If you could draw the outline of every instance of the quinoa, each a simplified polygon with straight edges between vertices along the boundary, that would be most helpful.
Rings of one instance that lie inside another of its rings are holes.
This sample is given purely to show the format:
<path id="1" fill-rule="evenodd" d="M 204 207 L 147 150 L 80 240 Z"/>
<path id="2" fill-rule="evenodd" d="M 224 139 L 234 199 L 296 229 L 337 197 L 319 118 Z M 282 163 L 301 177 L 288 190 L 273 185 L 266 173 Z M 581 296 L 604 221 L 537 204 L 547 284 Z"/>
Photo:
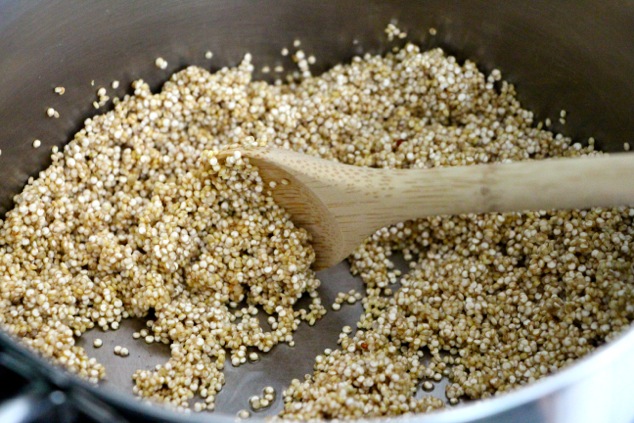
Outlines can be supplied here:
<path id="1" fill-rule="evenodd" d="M 262 395 L 256 395 L 249 398 L 249 404 L 252 410 L 256 412 L 270 407 L 276 396 L 276 392 L 274 388 L 270 386 L 266 386 L 262 391 Z"/>
<path id="2" fill-rule="evenodd" d="M 591 143 L 585 147 L 547 131 L 516 101 L 514 89 L 497 70 L 486 76 L 471 62 L 460 63 L 437 48 L 424 53 L 411 44 L 384 56 L 364 55 L 314 78 L 308 70 L 312 61 L 300 49 L 291 56 L 302 71 L 287 84 L 253 81 L 250 54 L 239 66 L 212 73 L 195 66 L 174 74 L 155 95 L 143 81 L 133 83 L 134 93 L 116 102 L 113 111 L 89 119 L 62 152 L 53 152 L 51 166 L 29 182 L 0 226 L 0 325 L 43 355 L 94 382 L 104 377 L 105 368 L 74 342 L 88 329 L 116 330 L 122 318 L 153 318 L 135 337 L 170 345 L 171 359 L 153 370 L 139 370 L 132 375 L 136 394 L 184 410 L 197 395 L 194 411 L 213 410 L 215 397 L 223 385 L 226 358 L 237 367 L 282 342 L 294 345 L 293 334 L 302 320 L 312 325 L 326 312 L 317 291 L 320 284 L 310 266 L 315 257 L 307 235 L 270 197 L 275 184 L 265 186 L 254 167 L 237 154 L 219 164 L 215 153 L 230 144 L 270 144 L 353 165 L 398 168 L 425 168 L 596 154 Z M 371 417 L 428 411 L 444 407 L 441 398 L 414 398 L 418 385 L 428 390 L 445 375 L 450 381 L 446 394 L 452 404 L 460 398 L 483 398 L 530 383 L 567 365 L 618 335 L 634 319 L 631 242 L 633 209 L 619 208 L 435 217 L 404 222 L 377 231 L 349 257 L 352 272 L 361 276 L 365 284 L 364 311 L 355 330 L 347 326 L 340 337 L 340 349 L 316 356 L 313 376 L 292 382 L 285 391 L 282 417 L 295 419 Z M 401 251 L 410 269 L 402 276 L 389 257 Z M 357 292 L 348 292 L 332 306 L 360 300 Z M 255 315 L 263 310 L 272 329 L 265 330 Z M 311 297 L 307 309 L 295 305 L 301 296 Z M 253 402 L 263 409 L 272 393 Z M 251 412 L 242 409 L 237 416 L 247 418 Z M 389 28 L 394 39 L 402 34 Z"/>
<path id="3" fill-rule="evenodd" d="M 51 107 L 48 107 L 46 110 L 46 115 L 51 118 L 59 118 L 60 116 L 58 111 Z"/>
<path id="4" fill-rule="evenodd" d="M 168 62 L 164 59 L 162 57 L 158 57 L 155 61 L 155 66 L 158 68 L 163 70 L 167 68 L 168 64 Z"/>

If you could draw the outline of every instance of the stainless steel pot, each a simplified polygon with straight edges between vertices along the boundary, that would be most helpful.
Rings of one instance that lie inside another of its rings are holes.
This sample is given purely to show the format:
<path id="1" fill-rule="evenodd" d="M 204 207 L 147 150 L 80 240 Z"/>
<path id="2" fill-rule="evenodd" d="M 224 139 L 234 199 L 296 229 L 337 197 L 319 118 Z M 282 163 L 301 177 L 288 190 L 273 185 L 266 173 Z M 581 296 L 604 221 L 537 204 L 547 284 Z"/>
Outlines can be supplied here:
<path id="1" fill-rule="evenodd" d="M 122 95 L 131 80 L 141 77 L 157 88 L 169 73 L 157 71 L 153 62 L 158 55 L 167 59 L 170 71 L 192 64 L 217 67 L 236 64 L 247 50 L 254 54 L 256 64 L 281 64 L 280 49 L 301 38 L 303 48 L 318 56 L 320 70 L 363 52 L 380 52 L 386 50 L 383 29 L 392 19 L 409 32 L 409 38 L 425 47 L 441 46 L 459 58 L 476 60 L 486 71 L 498 67 L 506 77 L 517 84 L 520 99 L 542 119 L 550 116 L 556 128 L 582 141 L 593 135 L 605 150 L 620 150 L 624 142 L 634 140 L 634 3 L 614 0 L 598 2 L 572 0 L 494 1 L 474 0 L 378 1 L 356 0 L 310 1 L 289 0 L 267 1 L 228 0 L 175 2 L 162 0 L 79 2 L 60 0 L 34 2 L 0 0 L 0 214 L 5 212 L 28 178 L 46 166 L 52 145 L 63 145 L 86 117 L 95 113 L 91 105 L 96 87 L 120 79 Z M 573 422 L 634 422 L 634 330 L 570 367 L 535 384 L 491 400 L 476 402 L 436 414 L 403 418 L 424 422 L 504 422 L 508 421 Z M 153 419 L 167 420 L 233 421 L 234 415 L 209 414 L 189 417 L 150 407 L 113 390 L 94 388 L 36 358 L 0 333 L 0 368 L 0 378 L 22 377 L 13 399 L 0 405 L 0 417 L 23 421 L 46 419 L 52 409 L 57 419 L 88 418 L 98 421 Z M 58 120 L 44 117 L 47 106 L 54 106 L 62 115 Z M 556 123 L 561 108 L 569 111 L 565 128 Z M 66 94 L 59 98 L 51 92 L 56 85 L 66 86 Z M 13 387 L 5 384 L 1 394 L 11 396 Z M 32 140 L 42 139 L 42 148 L 33 150 Z M 208 49 L 215 53 L 210 63 L 203 56 Z M 437 28 L 437 36 L 428 35 L 429 27 Z"/>

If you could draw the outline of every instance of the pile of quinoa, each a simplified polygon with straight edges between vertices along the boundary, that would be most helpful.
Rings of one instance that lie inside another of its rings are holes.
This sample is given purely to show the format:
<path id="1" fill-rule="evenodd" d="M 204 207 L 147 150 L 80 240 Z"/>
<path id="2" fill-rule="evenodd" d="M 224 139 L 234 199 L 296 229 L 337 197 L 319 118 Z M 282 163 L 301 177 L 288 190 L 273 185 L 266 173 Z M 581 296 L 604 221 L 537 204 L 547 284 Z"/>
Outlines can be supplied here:
<path id="1" fill-rule="evenodd" d="M 302 51 L 294 53 L 301 77 L 277 85 L 253 80 L 249 54 L 239 66 L 212 73 L 195 66 L 174 74 L 155 95 L 143 81 L 133 83 L 134 93 L 118 101 L 113 111 L 91 118 L 62 152 L 53 153 L 53 164 L 27 185 L 0 226 L 0 325 L 43 355 L 96 383 L 106 370 L 74 341 L 90 328 L 116 329 L 123 318 L 151 316 L 149 341 L 170 344 L 171 359 L 154 370 L 139 370 L 133 376 L 136 394 L 182 409 L 211 410 L 224 381 L 223 368 L 228 357 L 233 365 L 245 364 L 253 349 L 265 353 L 278 343 L 293 343 L 293 334 L 302 320 L 312 325 L 326 312 L 318 295 L 319 282 L 310 268 L 314 255 L 307 232 L 294 226 L 290 216 L 272 201 L 270 190 L 247 161 L 236 155 L 219 164 L 215 153 L 230 144 L 270 144 L 353 165 L 400 168 L 426 168 L 598 154 L 591 143 L 585 147 L 546 130 L 516 101 L 514 87 L 502 80 L 498 70 L 486 76 L 471 61 L 461 64 L 438 49 L 422 53 L 411 44 L 384 56 L 364 55 L 314 78 Z M 357 330 L 345 330 L 340 339 L 341 348 L 316 357 L 313 376 L 288 386 L 282 417 L 297 419 L 370 417 L 428 411 L 443 407 L 443 399 L 414 396 L 418 387 L 448 376 L 447 399 L 483 398 L 524 385 L 560 369 L 618 335 L 634 318 L 634 284 L 631 265 L 632 208 L 434 217 L 406 222 L 379 230 L 350 256 L 351 271 L 364 279 L 366 293 Z M 389 257 L 401 251 L 410 267 L 402 276 Z M 295 305 L 302 295 L 312 298 L 307 309 Z M 255 315 L 261 310 L 269 316 L 264 328 Z"/>

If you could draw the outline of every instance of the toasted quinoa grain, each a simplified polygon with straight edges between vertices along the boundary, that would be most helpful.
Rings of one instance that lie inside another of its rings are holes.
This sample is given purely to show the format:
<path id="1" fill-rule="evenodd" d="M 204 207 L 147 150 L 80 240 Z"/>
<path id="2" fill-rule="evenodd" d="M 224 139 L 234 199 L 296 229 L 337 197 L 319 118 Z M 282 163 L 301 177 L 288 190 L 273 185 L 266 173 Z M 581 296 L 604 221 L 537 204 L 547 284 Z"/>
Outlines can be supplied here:
<path id="1" fill-rule="evenodd" d="M 58 111 L 51 107 L 48 107 L 46 110 L 46 115 L 51 118 L 59 118 L 60 116 Z"/>
<path id="2" fill-rule="evenodd" d="M 236 417 L 239 419 L 248 419 L 250 416 L 251 418 L 251 414 L 248 410 L 244 409 L 241 409 L 243 410 L 239 410 L 236 414 Z"/>
<path id="3" fill-rule="evenodd" d="M 248 161 L 234 155 L 221 164 L 214 153 L 230 144 L 270 144 L 357 166 L 424 168 L 599 154 L 564 137 L 538 128 L 532 113 L 520 107 L 513 86 L 502 80 L 499 70 L 484 76 L 471 61 L 461 64 L 438 49 L 423 53 L 410 44 L 383 57 L 366 54 L 316 77 L 311 76 L 304 52 L 293 57 L 305 70 L 287 84 L 252 81 L 250 55 L 238 67 L 211 73 L 194 66 L 177 73 L 154 95 L 142 80 L 108 113 L 89 119 L 62 152 L 53 152 L 52 165 L 26 186 L 0 226 L 0 325 L 45 356 L 94 382 L 104 377 L 105 368 L 74 343 L 77 336 L 94 327 L 115 329 L 124 317 L 155 317 L 137 337 L 170 345 L 171 359 L 152 370 L 138 370 L 133 376 L 136 394 L 185 410 L 196 394 L 204 399 L 193 405 L 195 411 L 213 410 L 215 397 L 223 385 L 225 360 L 236 366 L 246 363 L 251 351 L 267 352 L 278 343 L 294 344 L 293 333 L 302 320 L 313 325 L 326 312 L 317 293 L 319 282 L 310 268 L 314 255 L 308 237 L 270 197 L 275 185 L 265 185 Z M 483 398 L 527 384 L 562 368 L 618 335 L 634 318 L 631 238 L 633 209 L 620 208 L 435 217 L 401 223 L 379 230 L 350 255 L 351 270 L 365 280 L 364 312 L 355 330 L 346 329 L 340 338 L 340 349 L 316 356 L 314 373 L 304 381 L 295 380 L 284 393 L 283 417 L 297 419 L 370 417 L 429 411 L 444 406 L 439 397 L 414 398 L 417 386 L 449 376 L 446 395 L 453 404 L 460 398 Z M 410 265 L 397 291 L 393 285 L 401 275 L 389 258 L 400 251 Z M 269 316 L 270 331 L 265 330 L 254 315 L 261 309 Z M 346 293 L 333 307 L 359 299 L 357 293 Z M 313 300 L 306 309 L 295 303 L 305 293 Z M 394 39 L 404 34 L 394 27 L 389 30 Z"/>
<path id="4" fill-rule="evenodd" d="M 168 65 L 168 62 L 164 59 L 162 57 L 158 57 L 155 61 L 155 66 L 160 69 L 166 69 Z"/>

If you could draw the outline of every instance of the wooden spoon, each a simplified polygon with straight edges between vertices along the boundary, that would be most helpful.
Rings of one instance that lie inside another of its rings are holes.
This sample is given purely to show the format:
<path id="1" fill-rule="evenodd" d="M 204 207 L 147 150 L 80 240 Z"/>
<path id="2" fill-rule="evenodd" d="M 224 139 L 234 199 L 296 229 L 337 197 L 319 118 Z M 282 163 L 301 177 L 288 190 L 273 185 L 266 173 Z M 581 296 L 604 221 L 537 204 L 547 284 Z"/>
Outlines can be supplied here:
<path id="1" fill-rule="evenodd" d="M 295 224 L 306 229 L 312 236 L 312 243 L 316 252 L 315 271 L 337 264 L 346 257 L 365 239 L 381 227 L 415 218 L 437 215 L 558 209 L 579 209 L 583 208 L 634 205 L 634 154 L 623 154 L 542 160 L 533 160 L 503 164 L 491 164 L 425 169 L 381 169 L 346 165 L 279 148 L 259 147 L 232 149 L 221 152 L 218 157 L 225 157 L 238 151 L 257 167 L 264 182 L 276 185 L 271 191 L 276 202 L 290 213 Z"/>

